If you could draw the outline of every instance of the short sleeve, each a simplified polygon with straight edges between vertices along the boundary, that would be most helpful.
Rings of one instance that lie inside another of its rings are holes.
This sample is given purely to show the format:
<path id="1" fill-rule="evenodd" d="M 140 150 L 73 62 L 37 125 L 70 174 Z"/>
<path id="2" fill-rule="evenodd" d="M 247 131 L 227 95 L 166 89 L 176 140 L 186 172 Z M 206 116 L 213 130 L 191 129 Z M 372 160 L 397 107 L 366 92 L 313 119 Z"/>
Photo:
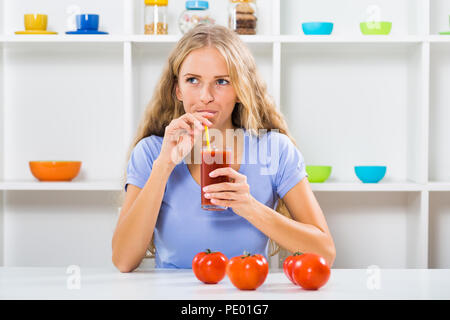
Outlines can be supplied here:
<path id="1" fill-rule="evenodd" d="M 308 176 L 303 156 L 299 150 L 290 139 L 289 137 L 283 134 L 278 134 L 280 141 L 279 165 L 278 170 L 275 176 L 275 188 L 280 198 L 283 198 L 288 191 L 304 178 Z"/>
<path id="2" fill-rule="evenodd" d="M 143 139 L 138 142 L 132 151 L 127 167 L 127 177 L 125 185 L 125 191 L 127 191 L 127 186 L 129 183 L 134 185 L 142 189 L 145 185 L 150 175 L 152 168 L 154 160 L 157 158 L 158 154 L 156 151 L 155 141 L 152 136 Z"/>

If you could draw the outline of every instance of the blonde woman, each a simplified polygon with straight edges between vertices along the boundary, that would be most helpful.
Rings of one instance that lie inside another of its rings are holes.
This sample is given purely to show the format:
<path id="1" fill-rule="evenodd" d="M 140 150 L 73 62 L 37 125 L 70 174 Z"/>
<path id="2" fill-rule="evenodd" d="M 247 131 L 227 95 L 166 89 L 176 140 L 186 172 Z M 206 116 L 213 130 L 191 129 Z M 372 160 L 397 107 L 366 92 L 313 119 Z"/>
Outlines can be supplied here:
<path id="1" fill-rule="evenodd" d="M 199 25 L 183 36 L 169 56 L 158 85 L 141 121 L 136 136 L 127 156 L 128 161 L 124 184 L 125 193 L 121 212 L 112 241 L 112 262 L 122 272 L 129 272 L 137 268 L 147 253 L 152 252 L 157 268 L 190 268 L 194 255 L 206 249 L 223 252 L 229 258 L 247 252 L 269 255 L 269 245 L 272 241 L 289 251 L 313 252 L 322 255 L 331 267 L 335 258 L 335 246 L 322 211 L 309 185 L 303 157 L 289 133 L 284 117 L 277 110 L 258 71 L 250 51 L 237 35 L 225 27 Z M 204 195 L 213 203 L 223 207 L 223 211 L 209 211 L 201 208 L 200 165 L 198 155 L 205 142 L 204 126 L 214 133 L 215 143 L 232 148 L 234 157 L 231 167 L 214 170 L 217 176 L 227 176 L 231 182 L 211 185 Z"/>

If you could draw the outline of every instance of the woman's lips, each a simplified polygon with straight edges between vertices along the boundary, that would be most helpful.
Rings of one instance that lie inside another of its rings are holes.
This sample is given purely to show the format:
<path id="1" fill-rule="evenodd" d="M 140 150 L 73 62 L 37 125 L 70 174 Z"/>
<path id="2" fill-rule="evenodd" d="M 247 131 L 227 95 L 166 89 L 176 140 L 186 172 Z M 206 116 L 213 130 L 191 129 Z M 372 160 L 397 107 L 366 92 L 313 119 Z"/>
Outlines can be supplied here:
<path id="1" fill-rule="evenodd" d="M 206 112 L 214 114 L 218 112 L 217 111 L 209 110 L 198 110 L 198 112 Z"/>

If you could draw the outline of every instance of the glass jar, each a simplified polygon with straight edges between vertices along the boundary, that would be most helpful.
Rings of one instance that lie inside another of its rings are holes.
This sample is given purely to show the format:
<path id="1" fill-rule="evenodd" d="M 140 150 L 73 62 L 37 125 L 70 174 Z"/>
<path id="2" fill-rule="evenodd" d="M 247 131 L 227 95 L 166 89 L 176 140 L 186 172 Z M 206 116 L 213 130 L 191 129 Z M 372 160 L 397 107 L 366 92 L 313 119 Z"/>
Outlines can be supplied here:
<path id="1" fill-rule="evenodd" d="M 168 34 L 167 13 L 168 0 L 145 0 L 144 18 L 144 22 L 145 26 L 144 31 L 145 34 Z"/>
<path id="2" fill-rule="evenodd" d="M 214 24 L 215 20 L 210 15 L 209 5 L 208 1 L 186 1 L 185 8 L 187 9 L 180 15 L 178 23 L 180 31 L 184 34 L 196 25 L 199 24 Z"/>
<path id="3" fill-rule="evenodd" d="M 242 35 L 252 35 L 256 34 L 257 28 L 257 10 L 256 5 L 254 0 L 230 0 L 229 9 L 229 18 L 228 23 L 230 29 Z"/>

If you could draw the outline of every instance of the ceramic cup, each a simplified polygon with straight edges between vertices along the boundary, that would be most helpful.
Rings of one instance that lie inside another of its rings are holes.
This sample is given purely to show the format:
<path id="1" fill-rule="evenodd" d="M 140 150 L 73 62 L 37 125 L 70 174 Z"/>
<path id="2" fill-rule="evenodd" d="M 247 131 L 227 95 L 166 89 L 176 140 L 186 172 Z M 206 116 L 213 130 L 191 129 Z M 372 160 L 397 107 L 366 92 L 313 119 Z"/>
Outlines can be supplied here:
<path id="1" fill-rule="evenodd" d="M 25 14 L 24 16 L 24 20 L 25 30 L 40 30 L 45 31 L 47 28 L 47 22 L 48 18 L 46 14 Z"/>
<path id="2" fill-rule="evenodd" d="M 78 14 L 80 15 L 76 15 L 76 19 L 77 29 L 80 30 L 94 30 L 94 31 L 98 30 L 99 26 L 99 15 L 97 14 Z"/>

